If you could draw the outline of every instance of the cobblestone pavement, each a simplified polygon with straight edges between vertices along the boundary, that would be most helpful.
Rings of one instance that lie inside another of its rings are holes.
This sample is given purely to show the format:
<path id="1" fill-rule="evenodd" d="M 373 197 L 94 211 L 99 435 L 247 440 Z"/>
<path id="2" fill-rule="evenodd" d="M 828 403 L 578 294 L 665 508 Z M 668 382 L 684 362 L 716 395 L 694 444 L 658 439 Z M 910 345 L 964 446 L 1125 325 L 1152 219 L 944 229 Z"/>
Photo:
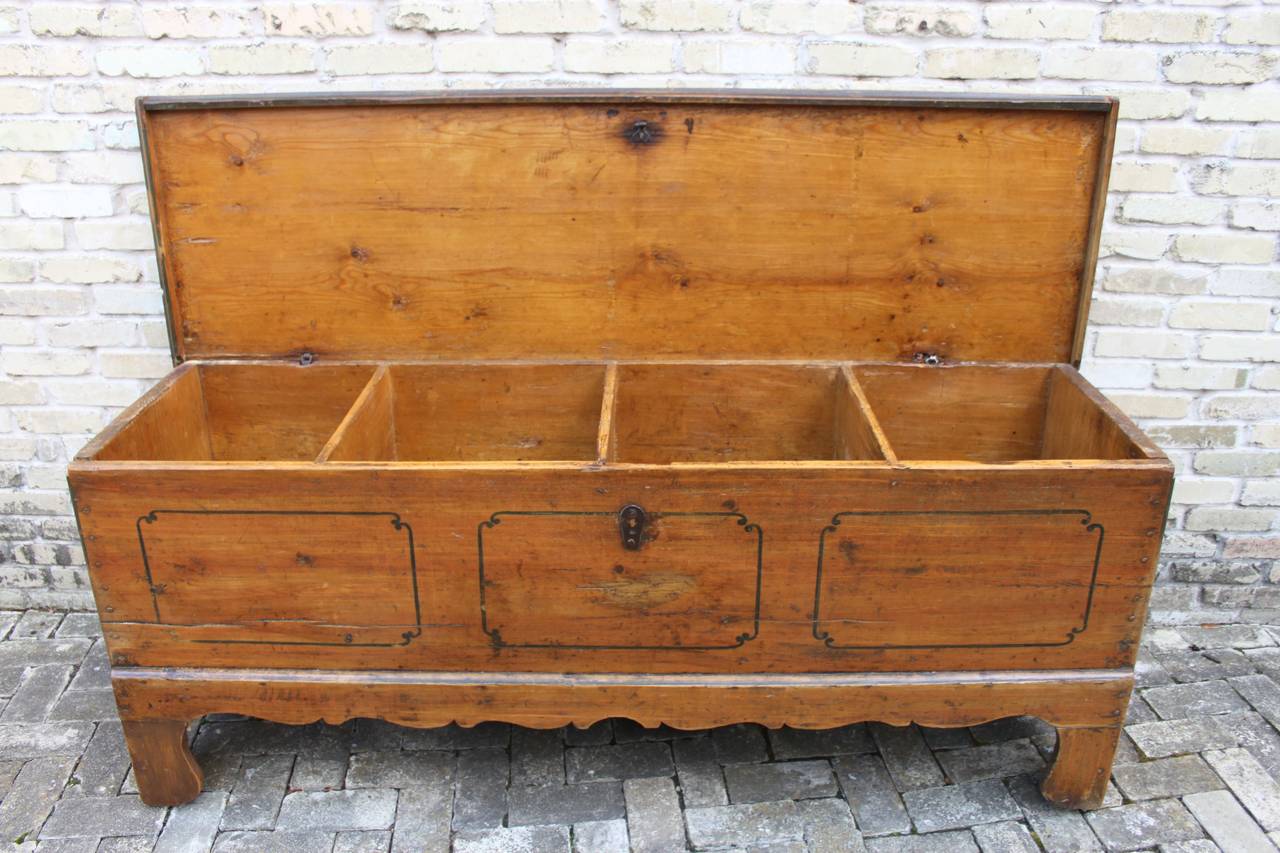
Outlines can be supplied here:
<path id="1" fill-rule="evenodd" d="M 707 731 L 646 730 L 626 720 L 610 720 L 585 730 L 534 731 L 501 724 L 416 731 L 368 720 L 290 727 L 225 715 L 203 719 L 194 732 L 194 750 L 206 772 L 206 792 L 190 805 L 173 809 L 146 807 L 137 796 L 114 708 L 98 625 L 91 613 L 0 613 L 0 830 L 0 848 L 54 852 L 211 851 L 222 853 L 417 851 L 507 852 L 716 850 L 947 853 L 970 851 L 1271 851 L 1280 840 L 1280 647 L 1269 629 L 1245 625 L 1151 629 L 1144 643 L 1139 679 L 1105 807 L 1085 814 L 1047 806 L 1036 786 L 1055 741 L 1052 728 L 1020 717 L 956 731 L 860 724 L 821 733 L 736 726 Z"/>

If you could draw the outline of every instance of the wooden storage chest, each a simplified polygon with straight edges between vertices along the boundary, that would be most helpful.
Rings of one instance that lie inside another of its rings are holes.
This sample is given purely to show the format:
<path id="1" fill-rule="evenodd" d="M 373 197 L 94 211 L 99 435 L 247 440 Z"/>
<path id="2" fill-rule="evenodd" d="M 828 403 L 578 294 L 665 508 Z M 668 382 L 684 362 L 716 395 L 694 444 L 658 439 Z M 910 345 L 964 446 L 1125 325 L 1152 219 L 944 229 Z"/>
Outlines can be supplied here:
<path id="1" fill-rule="evenodd" d="M 420 727 L 498 719 L 541 728 L 618 716 L 690 729 L 740 722 L 815 728 L 866 720 L 959 727 L 1009 715 L 1034 714 L 1058 727 L 1060 749 L 1043 788 L 1050 800 L 1075 807 L 1100 803 L 1123 718 L 1172 482 L 1169 460 L 1075 371 L 1083 345 L 1116 117 L 1114 100 L 827 94 L 592 91 L 141 100 L 138 112 L 176 369 L 83 450 L 69 475 L 140 793 L 149 804 L 189 801 L 202 783 L 184 736 L 188 721 L 209 712 L 236 712 L 293 723 L 367 716 Z"/>

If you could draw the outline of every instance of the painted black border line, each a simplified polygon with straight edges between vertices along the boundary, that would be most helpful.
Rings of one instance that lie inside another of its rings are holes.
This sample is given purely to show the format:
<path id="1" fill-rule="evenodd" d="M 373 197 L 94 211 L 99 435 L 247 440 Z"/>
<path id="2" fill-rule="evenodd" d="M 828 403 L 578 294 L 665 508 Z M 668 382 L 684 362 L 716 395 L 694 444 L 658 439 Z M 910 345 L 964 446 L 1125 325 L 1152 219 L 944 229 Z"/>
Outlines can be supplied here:
<path id="1" fill-rule="evenodd" d="M 485 591 L 486 587 L 483 538 L 485 529 L 492 529 L 502 523 L 502 516 L 525 517 L 553 517 L 560 516 L 577 517 L 592 516 L 617 518 L 617 511 L 498 511 L 477 525 L 477 544 L 480 612 L 482 629 L 496 649 L 509 648 L 563 649 L 578 650 L 679 650 L 706 651 L 736 649 L 758 636 L 760 627 L 763 557 L 763 532 L 759 525 L 750 522 L 746 515 L 738 512 L 653 512 L 652 517 L 719 517 L 736 519 L 736 523 L 746 534 L 755 533 L 757 537 L 753 627 L 750 632 L 737 635 L 735 643 L 722 645 L 600 645 L 547 643 L 539 644 L 506 642 L 501 637 L 499 630 L 489 628 Z"/>
<path id="2" fill-rule="evenodd" d="M 1105 533 L 1103 525 L 1092 521 L 1092 513 L 1082 509 L 1036 510 L 1025 509 L 1001 510 L 950 511 L 942 510 L 900 511 L 860 511 L 835 513 L 829 525 L 823 528 L 819 538 L 812 630 L 814 638 L 822 642 L 829 648 L 840 650 L 889 650 L 975 648 L 1016 648 L 1055 647 L 1068 645 L 1088 627 Z M 1064 640 L 1056 642 L 1034 643 L 1008 643 L 849 645 L 838 644 L 829 631 L 821 630 L 821 601 L 823 566 L 826 534 L 835 531 L 844 517 L 889 517 L 914 515 L 927 516 L 942 515 L 998 516 L 1003 515 L 1079 515 L 1086 532 L 1097 532 L 1098 537 L 1084 609 L 1078 626 L 1071 629 Z"/>
<path id="3" fill-rule="evenodd" d="M 192 515 L 296 516 L 344 516 L 388 518 L 395 529 L 405 531 L 408 538 L 409 566 L 414 604 L 416 629 L 403 632 L 401 641 L 388 643 L 359 643 L 351 641 L 352 634 L 346 634 L 347 642 L 231 639 L 196 639 L 191 642 L 211 644 L 273 645 L 384 648 L 406 646 L 422 634 L 422 620 L 413 531 L 409 524 L 403 521 L 398 513 L 369 511 L 255 510 L 187 510 L 157 509 L 137 518 L 136 525 L 141 554 L 149 590 L 151 594 L 157 623 L 164 624 L 160 614 L 156 587 L 153 579 L 142 525 L 155 523 L 159 514 Z"/>

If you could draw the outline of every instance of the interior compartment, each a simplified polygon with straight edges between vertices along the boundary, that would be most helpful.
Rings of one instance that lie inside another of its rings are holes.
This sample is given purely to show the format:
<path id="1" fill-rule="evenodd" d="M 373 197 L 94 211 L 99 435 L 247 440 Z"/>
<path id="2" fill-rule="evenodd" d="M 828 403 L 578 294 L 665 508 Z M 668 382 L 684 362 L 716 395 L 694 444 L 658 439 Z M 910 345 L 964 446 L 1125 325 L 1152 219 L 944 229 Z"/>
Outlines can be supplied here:
<path id="1" fill-rule="evenodd" d="M 306 367 L 282 364 L 199 364 L 177 371 L 149 402 L 96 452 L 95 460 L 293 461 L 313 460 L 373 374 L 373 367 L 357 365 L 314 365 Z"/>
<path id="2" fill-rule="evenodd" d="M 956 460 L 991 463 L 1035 459 L 1135 459 L 1147 456 L 1104 408 L 1102 397 L 1069 373 L 1055 366 L 878 366 L 857 366 L 852 371 L 893 454 L 901 460 Z"/>
<path id="3" fill-rule="evenodd" d="M 597 432 L 600 421 L 606 370 L 605 365 L 395 365 L 382 368 L 321 455 L 321 461 L 593 461 L 598 458 Z"/>
<path id="4" fill-rule="evenodd" d="M 836 367 L 768 365 L 632 365 L 618 367 L 616 404 L 613 411 L 610 461 L 658 464 L 681 462 L 725 462 L 775 460 L 817 460 L 884 459 L 883 453 L 849 384 L 847 371 Z"/>

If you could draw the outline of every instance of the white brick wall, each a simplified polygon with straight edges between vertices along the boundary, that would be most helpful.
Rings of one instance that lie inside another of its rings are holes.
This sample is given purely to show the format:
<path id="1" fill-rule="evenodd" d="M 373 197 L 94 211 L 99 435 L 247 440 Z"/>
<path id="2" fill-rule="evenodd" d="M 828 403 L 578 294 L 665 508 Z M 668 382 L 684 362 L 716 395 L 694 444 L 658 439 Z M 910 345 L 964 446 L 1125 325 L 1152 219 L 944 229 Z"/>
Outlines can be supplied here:
<path id="1" fill-rule="evenodd" d="M 1168 448 L 1180 471 L 1165 555 L 1175 564 L 1154 600 L 1159 619 L 1209 621 L 1255 603 L 1259 619 L 1280 613 L 1280 445 L 1280 267 L 1276 262 L 1280 201 L 1280 3 L 1237 0 L 1110 2 L 884 2 L 877 0 L 417 0 L 401 3 L 53 2 L 0 2 L 0 607 L 90 603 L 62 476 L 67 458 L 113 414 L 167 370 L 168 358 L 131 109 L 135 95 L 509 86 L 667 86 L 880 89 L 1110 94 L 1120 96 L 1122 121 L 1084 371 Z M 1259 585 L 1230 592 L 1218 585 L 1226 575 Z"/>

